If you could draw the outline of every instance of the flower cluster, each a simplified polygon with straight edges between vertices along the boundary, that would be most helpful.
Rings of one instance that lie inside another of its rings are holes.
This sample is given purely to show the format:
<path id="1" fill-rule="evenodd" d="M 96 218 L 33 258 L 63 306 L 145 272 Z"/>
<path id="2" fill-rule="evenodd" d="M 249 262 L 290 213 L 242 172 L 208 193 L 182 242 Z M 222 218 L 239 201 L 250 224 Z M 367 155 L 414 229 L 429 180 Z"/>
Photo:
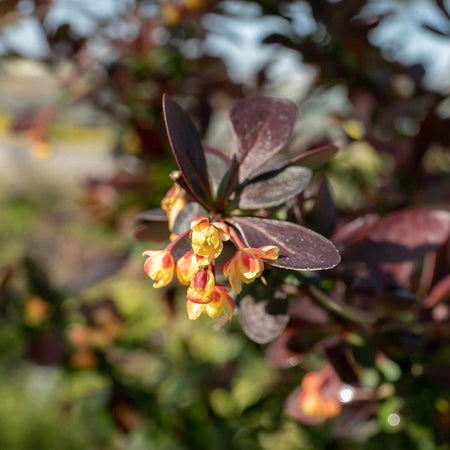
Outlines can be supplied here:
<path id="1" fill-rule="evenodd" d="M 273 158 L 289 140 L 295 125 L 296 107 L 291 101 L 267 97 L 251 97 L 237 102 L 230 112 L 230 122 L 235 140 L 234 148 L 224 151 L 203 144 L 194 124 L 180 106 L 165 94 L 163 98 L 164 119 L 171 147 L 179 170 L 172 172 L 171 177 L 175 184 L 162 200 L 161 208 L 140 213 L 137 235 L 144 239 L 158 234 L 161 223 L 167 219 L 171 242 L 164 250 L 143 252 L 148 257 L 143 270 L 155 281 L 154 287 L 163 287 L 171 282 L 175 273 L 180 283 L 187 286 L 187 310 L 190 319 L 197 319 L 202 313 L 215 318 L 223 311 L 230 318 L 234 311 L 234 301 L 230 293 L 241 294 L 244 284 L 249 284 L 262 275 L 266 264 L 289 270 L 325 270 L 336 266 L 340 260 L 339 252 L 329 240 L 302 225 L 285 220 L 277 220 L 272 217 L 275 208 L 288 208 L 308 186 L 312 176 L 310 168 L 303 166 L 301 162 L 326 161 L 338 150 L 333 146 L 326 146 L 286 159 Z M 225 242 L 233 244 L 237 251 L 226 261 L 223 252 Z M 216 282 L 223 277 L 228 278 L 230 288 Z"/>
<path id="2" fill-rule="evenodd" d="M 187 286 L 187 310 L 190 320 L 196 320 L 201 314 L 205 314 L 212 318 L 220 315 L 223 310 L 229 319 L 233 316 L 235 305 L 234 301 L 226 287 L 216 283 L 216 259 L 223 251 L 223 242 L 231 240 L 237 247 L 236 254 L 224 265 L 223 274 L 229 278 L 231 287 L 237 295 L 242 291 L 242 282 L 250 283 L 262 275 L 264 268 L 264 261 L 275 261 L 278 256 L 278 248 L 274 246 L 266 246 L 259 248 L 246 248 L 242 242 L 237 236 L 233 236 L 229 226 L 223 222 L 214 222 L 205 217 L 197 217 L 191 223 L 190 230 L 184 235 L 176 237 L 164 250 L 149 250 L 143 253 L 148 257 L 144 265 L 144 270 L 149 277 L 155 281 L 153 287 L 158 288 L 168 285 L 172 280 L 175 272 L 180 283 Z M 190 236 L 192 249 L 187 252 L 175 263 L 171 250 L 186 234 Z M 167 203 L 167 199 L 172 197 L 174 191 L 169 191 L 163 201 L 163 210 Z"/>

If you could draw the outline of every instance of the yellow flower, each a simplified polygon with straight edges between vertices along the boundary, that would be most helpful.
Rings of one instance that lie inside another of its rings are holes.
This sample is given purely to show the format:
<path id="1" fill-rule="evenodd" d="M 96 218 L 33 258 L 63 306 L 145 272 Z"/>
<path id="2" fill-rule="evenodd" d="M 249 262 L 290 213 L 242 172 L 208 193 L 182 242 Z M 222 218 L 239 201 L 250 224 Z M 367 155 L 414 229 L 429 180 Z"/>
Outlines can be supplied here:
<path id="1" fill-rule="evenodd" d="M 187 296 L 188 300 L 195 303 L 204 304 L 211 302 L 213 300 L 214 296 L 215 279 L 212 272 L 209 268 L 199 270 L 194 276 L 187 291 Z"/>
<path id="2" fill-rule="evenodd" d="M 185 254 L 177 261 L 176 266 L 176 274 L 178 279 L 181 284 L 186 285 L 190 285 L 191 282 L 195 274 L 198 272 L 199 268 L 193 251 L 190 251 Z"/>
<path id="3" fill-rule="evenodd" d="M 235 254 L 224 266 L 224 275 L 229 277 L 230 284 L 237 295 L 242 291 L 242 282 L 249 284 L 261 275 L 264 269 L 264 260 L 275 261 L 278 257 L 279 249 L 275 246 L 264 246 L 259 248 L 240 248 Z"/>
<path id="4" fill-rule="evenodd" d="M 186 304 L 189 320 L 196 320 L 202 313 L 212 318 L 218 317 L 223 310 L 230 320 L 233 315 L 235 307 L 234 301 L 229 294 L 227 289 L 224 286 L 216 285 L 214 289 L 214 297 L 212 301 L 206 304 L 197 303 L 193 302 L 188 299 Z"/>
<path id="5" fill-rule="evenodd" d="M 179 213 L 184 207 L 187 203 L 185 197 L 185 192 L 179 185 L 175 184 L 165 195 L 161 202 L 161 208 L 167 213 L 169 229 L 172 230 L 176 219 Z"/>
<path id="6" fill-rule="evenodd" d="M 144 271 L 149 277 L 156 281 L 153 285 L 154 288 L 159 288 L 168 285 L 171 281 L 173 277 L 175 266 L 173 258 L 169 250 L 148 250 L 142 254 L 148 256 L 148 257 L 144 264 Z"/>
<path id="7" fill-rule="evenodd" d="M 198 217 L 191 222 L 191 230 L 192 248 L 195 254 L 199 256 L 206 257 L 209 263 L 214 258 L 218 257 L 222 251 L 223 247 L 223 241 L 226 241 L 230 239 L 230 235 L 228 227 L 225 223 L 219 222 L 214 222 L 210 223 L 208 219 L 204 217 Z"/>

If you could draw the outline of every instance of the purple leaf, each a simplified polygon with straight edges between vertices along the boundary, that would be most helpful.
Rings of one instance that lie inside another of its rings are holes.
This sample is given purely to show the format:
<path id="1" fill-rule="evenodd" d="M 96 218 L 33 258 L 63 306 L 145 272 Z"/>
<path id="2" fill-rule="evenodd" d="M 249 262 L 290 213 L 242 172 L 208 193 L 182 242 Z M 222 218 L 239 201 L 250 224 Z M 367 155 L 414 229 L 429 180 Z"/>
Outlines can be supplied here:
<path id="1" fill-rule="evenodd" d="M 208 144 L 203 143 L 207 165 L 207 167 L 213 195 L 217 196 L 219 189 L 220 184 L 223 179 L 229 170 L 231 165 L 231 161 L 227 154 L 225 154 L 222 150 L 216 149 L 207 145 Z"/>
<path id="2" fill-rule="evenodd" d="M 257 171 L 258 176 L 266 173 L 285 168 L 285 167 L 294 165 L 307 167 L 311 169 L 316 169 L 323 165 L 335 155 L 338 149 L 335 145 L 326 145 L 315 149 L 309 150 L 294 157 L 279 159 L 279 160 L 270 162 Z"/>
<path id="3" fill-rule="evenodd" d="M 437 304 L 442 301 L 446 299 L 450 299 L 450 275 L 447 275 L 442 279 L 438 282 L 435 285 L 431 290 L 427 298 L 424 300 L 423 305 L 426 308 L 433 308 Z"/>
<path id="4" fill-rule="evenodd" d="M 273 312 L 268 312 L 267 307 L 268 301 L 256 301 L 250 296 L 246 296 L 240 301 L 239 305 L 241 325 L 243 330 L 248 337 L 259 344 L 265 344 L 277 338 L 285 328 L 289 320 L 289 315 L 286 313 L 287 305 L 279 300 L 272 302 L 272 305 L 277 305 L 281 306 L 281 311 Z"/>
<path id="5" fill-rule="evenodd" d="M 280 250 L 278 259 L 270 264 L 274 266 L 284 268 L 296 270 L 318 270 L 329 269 L 336 266 L 340 261 L 340 256 L 337 250 L 332 243 L 322 236 L 308 229 L 296 224 L 268 219 L 255 218 L 249 217 L 234 217 L 226 220 L 237 228 L 246 243 L 249 247 L 256 248 L 267 245 L 276 245 Z"/>
<path id="6" fill-rule="evenodd" d="M 136 217 L 137 221 L 144 222 L 137 226 L 134 232 L 134 238 L 139 241 L 153 241 L 157 242 L 161 241 L 165 241 L 169 239 L 168 219 L 166 213 L 162 209 L 158 208 L 139 213 Z"/>
<path id="7" fill-rule="evenodd" d="M 296 105 L 290 101 L 268 97 L 253 97 L 237 101 L 230 112 L 230 119 L 234 135 L 237 141 L 237 147 L 236 152 L 237 160 L 240 164 L 238 179 L 240 183 L 246 180 L 252 173 L 266 162 L 286 144 L 291 136 L 296 116 Z"/>
<path id="8" fill-rule="evenodd" d="M 159 208 L 155 208 L 155 209 L 148 210 L 138 214 L 136 217 L 136 220 L 142 222 L 166 222 L 168 221 L 166 213 L 163 209 Z"/>
<path id="9" fill-rule="evenodd" d="M 189 230 L 192 220 L 199 216 L 203 216 L 207 215 L 206 211 L 196 202 L 191 202 L 186 205 L 179 213 L 175 221 L 173 228 L 173 232 L 178 235 L 180 235 Z"/>
<path id="10" fill-rule="evenodd" d="M 203 205 L 208 208 L 212 203 L 208 173 L 204 152 L 199 135 L 192 121 L 179 105 L 172 100 L 168 95 L 164 95 L 163 100 L 163 108 L 166 127 L 172 149 L 179 168 L 182 173 L 184 180 L 189 188 L 191 194 Z"/>
<path id="11" fill-rule="evenodd" d="M 324 177 L 320 177 L 316 182 L 314 199 L 315 201 L 314 206 L 311 211 L 308 212 L 305 218 L 308 225 L 315 231 L 327 237 L 331 236 L 335 228 L 337 221 L 337 211 L 327 182 Z"/>
<path id="12" fill-rule="evenodd" d="M 441 210 L 410 208 L 391 213 L 382 218 L 372 226 L 367 228 L 359 240 L 346 248 L 343 253 L 346 262 L 367 262 L 371 263 L 394 262 L 419 259 L 439 246 L 448 239 L 450 232 L 450 212 Z"/>
<path id="13" fill-rule="evenodd" d="M 303 153 L 294 158 L 292 162 L 296 164 L 308 167 L 312 169 L 316 169 L 324 164 L 330 160 L 337 153 L 338 149 L 335 145 L 327 145 Z"/>
<path id="14" fill-rule="evenodd" d="M 277 173 L 272 171 L 272 176 L 268 173 L 253 180 L 244 186 L 238 198 L 238 204 L 240 209 L 252 209 L 265 208 L 277 206 L 291 199 L 300 193 L 306 188 L 310 181 L 313 173 L 307 168 L 303 167 L 288 167 Z"/>

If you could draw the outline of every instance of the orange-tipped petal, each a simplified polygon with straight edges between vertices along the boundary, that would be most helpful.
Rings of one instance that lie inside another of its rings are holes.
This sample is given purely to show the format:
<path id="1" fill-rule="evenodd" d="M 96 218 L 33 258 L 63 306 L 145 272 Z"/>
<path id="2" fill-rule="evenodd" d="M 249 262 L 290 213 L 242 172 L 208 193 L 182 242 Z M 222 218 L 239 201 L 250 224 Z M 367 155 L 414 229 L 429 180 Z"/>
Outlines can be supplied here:
<path id="1" fill-rule="evenodd" d="M 159 288 L 167 285 L 172 281 L 175 266 L 173 258 L 170 252 L 166 250 L 158 251 L 150 250 L 142 253 L 148 257 L 144 264 L 144 270 L 147 275 L 157 283 L 152 284 L 154 288 Z"/>
<path id="2" fill-rule="evenodd" d="M 191 223 L 191 230 L 194 230 L 194 228 L 201 224 L 208 224 L 209 222 L 209 220 L 205 217 L 198 217 L 194 219 L 193 219 Z"/>
<path id="3" fill-rule="evenodd" d="M 278 258 L 279 254 L 279 249 L 277 246 L 273 246 L 269 245 L 270 246 L 264 246 L 259 248 L 259 250 L 264 254 L 263 258 L 271 261 L 275 261 Z"/>
<path id="4" fill-rule="evenodd" d="M 235 302 L 229 294 L 229 293 L 228 289 L 223 286 L 219 285 L 216 285 L 215 292 L 215 299 L 220 299 L 221 302 L 223 306 L 225 313 L 229 319 L 231 319 L 234 313 L 235 306 Z"/>

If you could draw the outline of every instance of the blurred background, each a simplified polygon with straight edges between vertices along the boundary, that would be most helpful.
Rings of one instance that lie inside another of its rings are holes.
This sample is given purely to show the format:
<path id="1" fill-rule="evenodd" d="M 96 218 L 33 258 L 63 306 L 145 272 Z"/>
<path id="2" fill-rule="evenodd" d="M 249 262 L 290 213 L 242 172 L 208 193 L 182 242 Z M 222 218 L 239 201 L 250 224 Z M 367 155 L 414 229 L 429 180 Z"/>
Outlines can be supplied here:
<path id="1" fill-rule="evenodd" d="M 228 110 L 238 98 L 258 94 L 285 97 L 297 103 L 299 112 L 291 152 L 334 142 L 341 151 L 319 171 L 327 179 L 338 220 L 351 220 L 371 211 L 383 214 L 409 205 L 449 206 L 450 195 L 450 0 L 309 0 L 289 1 L 1 0 L 0 5 L 0 445 L 2 449 L 367 449 L 448 449 L 450 419 L 448 330 L 436 330 L 440 376 L 424 376 L 421 354 L 407 361 L 381 355 L 361 369 L 366 389 L 384 386 L 386 393 L 343 418 L 338 414 L 347 400 L 342 390 L 339 405 L 325 412 L 317 423 L 284 413 L 286 397 L 309 375 L 324 365 L 324 354 L 312 345 L 301 359 L 280 359 L 282 350 L 253 343 L 242 331 L 237 317 L 224 326 L 205 317 L 190 323 L 185 312 L 184 291 L 172 286 L 156 291 L 143 272 L 141 252 L 162 244 L 136 241 L 134 234 L 136 214 L 156 206 L 172 184 L 168 174 L 177 167 L 168 147 L 160 102 L 163 92 L 173 96 L 189 114 L 207 143 L 220 148 L 229 148 Z M 450 314 L 446 308 L 440 312 L 447 321 Z"/>

